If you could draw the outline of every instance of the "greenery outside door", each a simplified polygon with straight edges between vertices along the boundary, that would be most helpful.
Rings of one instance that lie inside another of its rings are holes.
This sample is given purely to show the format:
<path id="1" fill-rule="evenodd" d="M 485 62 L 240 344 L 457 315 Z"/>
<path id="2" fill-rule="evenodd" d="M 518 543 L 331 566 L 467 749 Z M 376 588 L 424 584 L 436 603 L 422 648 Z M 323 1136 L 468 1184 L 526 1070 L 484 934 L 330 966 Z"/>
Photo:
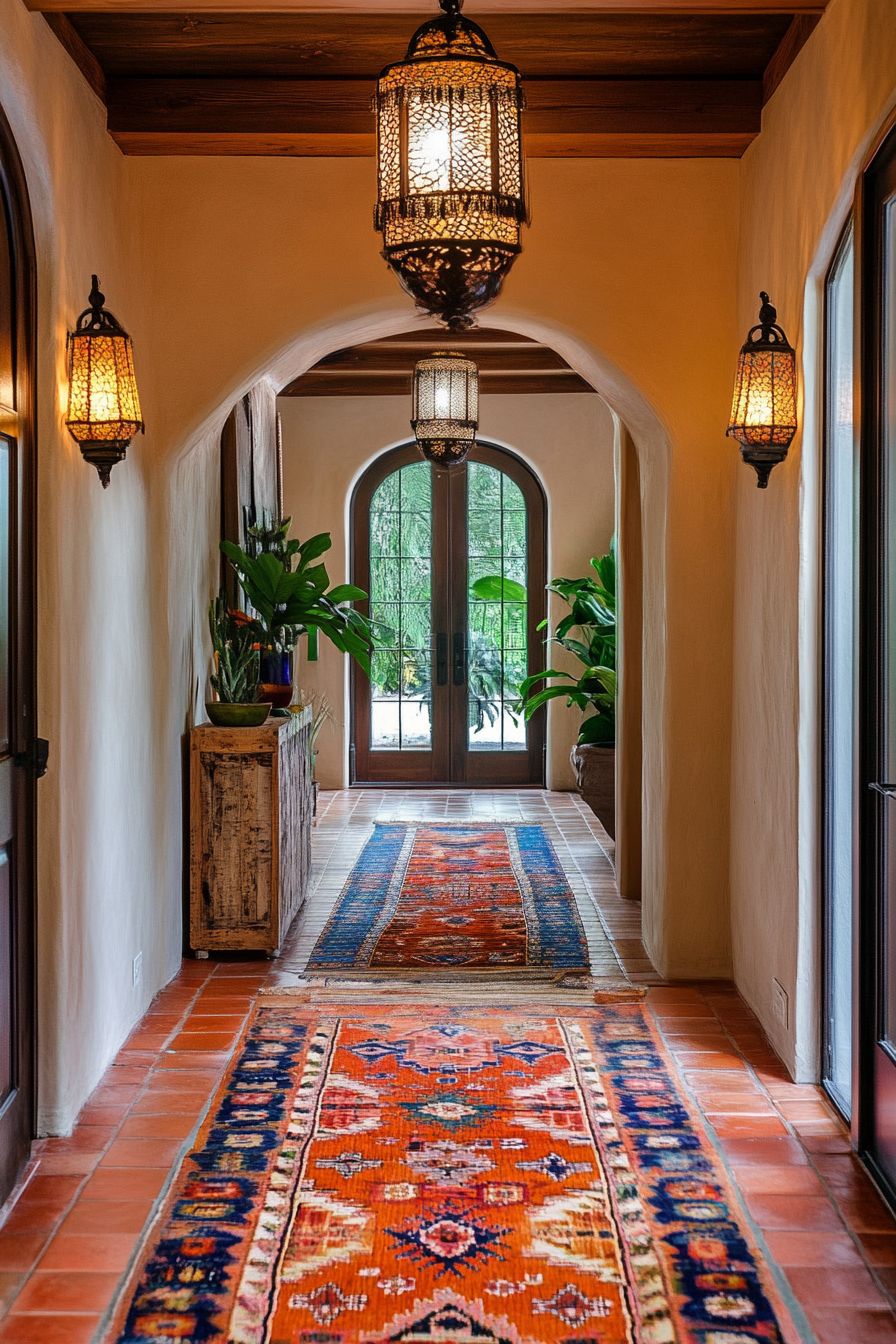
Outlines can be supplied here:
<path id="1" fill-rule="evenodd" d="M 545 509 L 541 488 L 531 472 L 513 453 L 479 444 L 464 467 L 441 473 L 422 460 L 414 445 L 398 449 L 377 460 L 358 484 L 353 503 L 353 580 L 370 593 L 369 613 L 378 626 L 371 678 L 354 673 L 352 782 L 474 784 L 482 787 L 540 785 L 544 778 L 544 719 L 540 714 L 527 725 L 514 708 L 521 679 L 542 666 L 543 635 L 536 630 L 545 610 Z"/>

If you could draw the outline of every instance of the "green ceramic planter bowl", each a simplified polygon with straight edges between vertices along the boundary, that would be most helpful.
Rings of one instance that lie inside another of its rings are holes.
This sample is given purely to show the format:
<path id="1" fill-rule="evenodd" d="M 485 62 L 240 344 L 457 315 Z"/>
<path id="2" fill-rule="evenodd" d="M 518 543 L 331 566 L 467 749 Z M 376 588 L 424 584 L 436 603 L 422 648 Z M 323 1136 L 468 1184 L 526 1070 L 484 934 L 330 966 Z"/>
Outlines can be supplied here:
<path id="1" fill-rule="evenodd" d="M 236 703 L 206 702 L 206 709 L 212 725 L 224 727 L 259 727 L 267 720 L 271 706 L 267 703 Z"/>

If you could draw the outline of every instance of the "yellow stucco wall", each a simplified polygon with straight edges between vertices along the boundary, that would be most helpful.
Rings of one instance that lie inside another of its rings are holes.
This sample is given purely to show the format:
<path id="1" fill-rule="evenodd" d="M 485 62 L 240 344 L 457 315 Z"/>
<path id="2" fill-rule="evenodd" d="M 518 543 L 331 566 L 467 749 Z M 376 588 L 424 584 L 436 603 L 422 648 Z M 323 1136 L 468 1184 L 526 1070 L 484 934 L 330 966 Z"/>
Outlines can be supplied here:
<path id="1" fill-rule="evenodd" d="M 411 308 L 382 263 L 370 224 L 374 165 L 363 160 L 122 159 L 103 131 L 103 111 L 43 24 L 16 0 L 0 0 L 0 97 L 23 152 L 38 227 L 41 357 L 40 729 L 53 743 L 53 768 L 41 787 L 40 951 L 42 1112 L 46 1126 L 64 1129 L 151 993 L 174 971 L 180 951 L 181 739 L 204 683 L 204 607 L 216 581 L 216 433 L 233 400 L 266 373 L 279 387 L 333 348 L 407 327 Z M 644 932 L 660 970 L 679 976 L 728 974 L 732 926 L 738 979 L 769 1027 L 768 973 L 777 973 L 796 995 L 795 1025 L 774 1039 L 790 1060 L 806 1060 L 812 998 L 797 930 L 799 900 L 811 898 L 797 837 L 810 825 L 800 783 L 808 777 L 806 668 L 801 669 L 798 619 L 801 573 L 814 564 L 800 507 L 800 477 L 812 460 L 804 443 L 760 497 L 724 436 L 734 357 L 762 286 L 771 289 L 792 336 L 798 337 L 807 280 L 862 146 L 893 96 L 896 43 L 891 0 L 836 0 L 766 111 L 764 133 L 742 163 L 730 161 L 532 161 L 532 222 L 524 252 L 488 322 L 544 339 L 578 368 L 626 423 L 638 448 L 644 519 Z M 148 429 L 104 494 L 61 428 L 59 397 L 65 329 L 82 306 L 91 270 L 99 270 L 111 306 L 133 332 Z M 143 950 L 144 984 L 131 988 L 131 960 Z"/>
<path id="2" fill-rule="evenodd" d="M 803 378 L 802 435 L 796 439 L 786 463 L 774 471 L 768 491 L 758 493 L 747 470 L 739 471 L 735 496 L 736 540 L 733 554 L 735 618 L 731 811 L 731 908 L 735 969 L 739 986 L 761 1018 L 777 1049 L 801 1078 L 815 1076 L 818 1029 L 818 922 L 820 906 L 818 859 L 818 669 L 821 341 L 821 287 L 851 200 L 862 157 L 896 100 L 896 9 L 891 0 L 835 0 L 763 114 L 763 131 L 742 162 L 737 312 L 742 331 L 755 321 L 759 289 L 769 290 L 790 339 L 798 348 Z M 785 1028 L 772 1012 L 772 978 L 777 978 L 791 997 L 790 1021 Z"/>
<path id="3" fill-rule="evenodd" d="M 480 410 L 480 437 L 512 449 L 533 469 L 545 492 L 548 518 L 548 576 L 586 574 L 591 556 L 607 551 L 614 527 L 614 429 L 611 416 L 597 395 L 482 396 Z M 325 529 L 331 532 L 334 543 L 329 571 L 333 582 L 348 578 L 348 505 L 353 484 L 365 466 L 389 446 L 410 436 L 408 399 L 398 397 L 280 398 L 283 454 L 284 512 L 294 518 L 293 534 L 304 537 Z M 304 665 L 301 685 L 326 695 L 334 711 L 334 722 L 323 732 L 316 771 L 323 787 L 343 787 L 347 780 L 348 726 L 346 661 L 323 645 L 319 663 Z M 549 706 L 547 777 L 551 788 L 568 789 L 575 787 L 569 757 L 582 716 L 559 701 Z M 559 619 L 561 602 L 551 599 L 551 620 Z M 551 666 L 563 660 L 564 651 L 550 650 Z"/>

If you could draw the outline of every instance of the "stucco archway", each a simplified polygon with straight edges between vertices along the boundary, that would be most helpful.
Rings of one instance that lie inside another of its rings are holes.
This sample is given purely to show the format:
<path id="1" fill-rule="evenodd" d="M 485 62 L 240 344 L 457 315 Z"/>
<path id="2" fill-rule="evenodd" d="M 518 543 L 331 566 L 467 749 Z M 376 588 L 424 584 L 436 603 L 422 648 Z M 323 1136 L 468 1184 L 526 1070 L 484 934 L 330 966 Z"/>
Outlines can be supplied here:
<path id="1" fill-rule="evenodd" d="M 618 511 L 622 580 L 622 604 L 624 608 L 626 575 L 636 576 L 643 614 L 637 639 L 626 641 L 623 622 L 619 727 L 620 797 L 628 797 L 629 805 L 621 809 L 617 830 L 617 851 L 621 870 L 643 874 L 645 937 L 649 946 L 664 926 L 663 900 L 666 883 L 667 739 L 666 688 L 666 544 L 670 441 L 664 425 L 642 392 L 601 352 L 569 330 L 562 329 L 531 314 L 503 309 L 483 316 L 482 325 L 530 337 L 555 350 L 590 384 L 616 418 L 617 478 L 621 477 L 627 456 L 637 464 L 634 473 L 638 522 L 630 541 L 624 511 Z M 372 306 L 345 313 L 298 334 L 262 367 L 256 366 L 234 391 L 234 399 L 263 379 L 277 392 L 330 353 L 430 324 L 424 315 L 409 314 L 405 305 Z M 217 431 L 233 403 L 228 397 L 193 440 L 194 445 Z M 636 681 L 640 687 L 636 712 L 626 712 L 625 686 Z M 640 768 L 634 775 L 638 795 L 633 797 L 632 774 L 620 764 L 636 755 Z M 627 894 L 639 894 L 630 881 Z M 637 676 L 627 675 L 637 663 Z"/>

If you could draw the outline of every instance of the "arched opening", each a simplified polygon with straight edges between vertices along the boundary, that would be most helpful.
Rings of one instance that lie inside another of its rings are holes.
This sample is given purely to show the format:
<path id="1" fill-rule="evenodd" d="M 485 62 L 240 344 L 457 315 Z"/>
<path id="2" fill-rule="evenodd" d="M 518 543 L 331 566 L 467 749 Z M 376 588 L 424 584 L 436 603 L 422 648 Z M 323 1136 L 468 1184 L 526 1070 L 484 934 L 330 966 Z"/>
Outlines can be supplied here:
<path id="1" fill-rule="evenodd" d="M 21 160 L 6 117 L 0 108 L 0 927 L 5 931 L 0 943 L 0 1202 L 6 1198 L 28 1158 L 33 1131 L 34 967 L 34 859 L 35 783 L 38 761 L 35 738 L 35 578 L 34 574 L 36 357 L 35 338 L 35 253 L 27 187 Z"/>
<path id="2" fill-rule="evenodd" d="M 535 474 L 519 457 L 496 445 L 481 442 L 464 465 L 443 473 L 421 459 L 413 443 L 389 451 L 365 470 L 352 496 L 352 580 L 370 594 L 369 613 L 376 624 L 377 640 L 370 677 L 354 670 L 351 724 L 352 782 L 464 784 L 483 787 L 544 785 L 545 715 L 539 713 L 528 722 L 516 707 L 523 680 L 545 666 L 539 626 L 545 615 L 546 500 Z"/>
<path id="3" fill-rule="evenodd" d="M 614 475 L 629 482 L 616 520 L 623 592 L 617 767 L 629 763 L 619 796 L 615 857 L 622 895 L 635 898 L 646 892 L 643 913 L 644 939 L 657 961 L 662 961 L 668 881 L 666 666 L 666 572 L 669 439 L 648 402 L 624 374 L 572 333 L 522 313 L 489 314 L 488 338 L 496 342 L 537 341 L 557 355 L 584 386 L 583 398 L 544 398 L 546 403 L 591 405 L 602 422 L 582 436 L 583 457 L 568 464 L 562 453 L 568 438 L 550 417 L 541 425 L 541 457 L 523 442 L 525 435 L 489 429 L 488 438 L 515 451 L 538 470 L 550 507 L 547 574 L 586 572 L 588 557 L 609 541 L 614 528 Z M 340 395 L 343 409 L 337 433 L 326 416 L 297 416 L 298 408 L 328 408 L 335 398 L 315 393 L 302 400 L 292 389 L 336 354 L 350 352 L 360 344 L 406 343 L 426 332 L 424 321 L 409 326 L 406 310 L 364 309 L 308 330 L 242 381 L 241 389 L 276 399 L 282 428 L 283 512 L 294 517 L 294 534 L 308 535 L 324 526 L 333 533 L 332 578 L 347 580 L 350 574 L 350 505 L 352 489 L 375 457 L 405 441 L 394 430 L 407 424 L 410 398 L 410 363 L 398 413 L 381 426 L 380 410 L 390 399 Z M 332 715 L 321 737 L 317 760 L 322 788 L 343 788 L 349 781 L 350 678 L 342 661 L 323 645 L 318 663 L 300 666 L 301 691 L 327 695 Z M 574 714 L 561 729 L 563 706 L 552 707 L 547 736 L 547 787 L 565 789 L 575 786 L 568 756 L 575 737 Z M 569 558 L 571 511 L 592 517 L 602 497 L 608 506 L 605 534 Z M 191 441 L 186 451 L 216 439 L 225 413 L 223 406 Z M 608 488 L 597 489 L 582 467 L 599 459 L 609 464 Z M 505 397 L 518 405 L 518 424 L 531 429 L 533 397 Z M 624 634 L 625 612 L 638 614 Z"/>
<path id="4" fill-rule="evenodd" d="M 481 384 L 480 438 L 507 451 L 540 481 L 547 521 L 547 562 L 537 586 L 540 600 L 546 577 L 586 577 L 590 572 L 590 558 L 607 552 L 614 532 L 617 462 L 622 436 L 629 455 L 636 449 L 605 400 L 565 357 L 537 339 L 506 328 L 482 328 L 476 335 Z M 352 489 L 386 449 L 404 444 L 409 420 L 411 375 L 416 357 L 437 347 L 440 334 L 413 327 L 331 352 L 282 389 L 278 400 L 281 428 L 285 513 L 292 517 L 296 536 L 327 529 L 333 533 L 334 555 L 344 548 L 346 568 L 339 578 L 351 578 Z M 343 787 L 350 781 L 371 781 L 357 761 L 350 775 L 348 747 L 352 715 L 346 670 L 323 647 L 319 663 L 303 667 L 301 687 L 326 696 L 334 714 L 322 737 L 318 761 L 322 788 Z M 581 713 L 558 700 L 548 707 L 546 770 L 534 765 L 524 776 L 519 755 L 507 783 L 544 782 L 551 789 L 566 790 L 576 787 L 570 755 L 581 725 Z M 434 774 L 416 750 L 413 760 L 391 761 L 390 781 L 415 778 L 403 771 L 416 766 L 416 783 L 450 780 L 447 772 Z M 456 770 L 454 780 L 470 784 L 484 777 L 488 756 L 478 754 L 465 776 Z M 569 610 L 559 598 L 550 599 L 551 627 Z M 553 646 L 549 661 L 577 668 L 575 660 Z M 640 658 L 640 628 L 629 641 L 629 658 Z M 618 530 L 624 544 L 629 520 L 622 519 Z M 460 622 L 443 631 L 452 640 Z M 534 642 L 543 655 L 544 631 Z M 634 843 L 640 849 L 640 812 Z M 651 537 L 662 537 L 662 527 L 652 527 Z M 640 714 L 627 719 L 640 730 Z M 639 731 L 632 749 L 641 754 Z M 344 509 L 344 534 L 338 511 Z M 640 563 L 634 572 L 640 585 Z M 628 894 L 640 894 L 629 883 Z"/>

